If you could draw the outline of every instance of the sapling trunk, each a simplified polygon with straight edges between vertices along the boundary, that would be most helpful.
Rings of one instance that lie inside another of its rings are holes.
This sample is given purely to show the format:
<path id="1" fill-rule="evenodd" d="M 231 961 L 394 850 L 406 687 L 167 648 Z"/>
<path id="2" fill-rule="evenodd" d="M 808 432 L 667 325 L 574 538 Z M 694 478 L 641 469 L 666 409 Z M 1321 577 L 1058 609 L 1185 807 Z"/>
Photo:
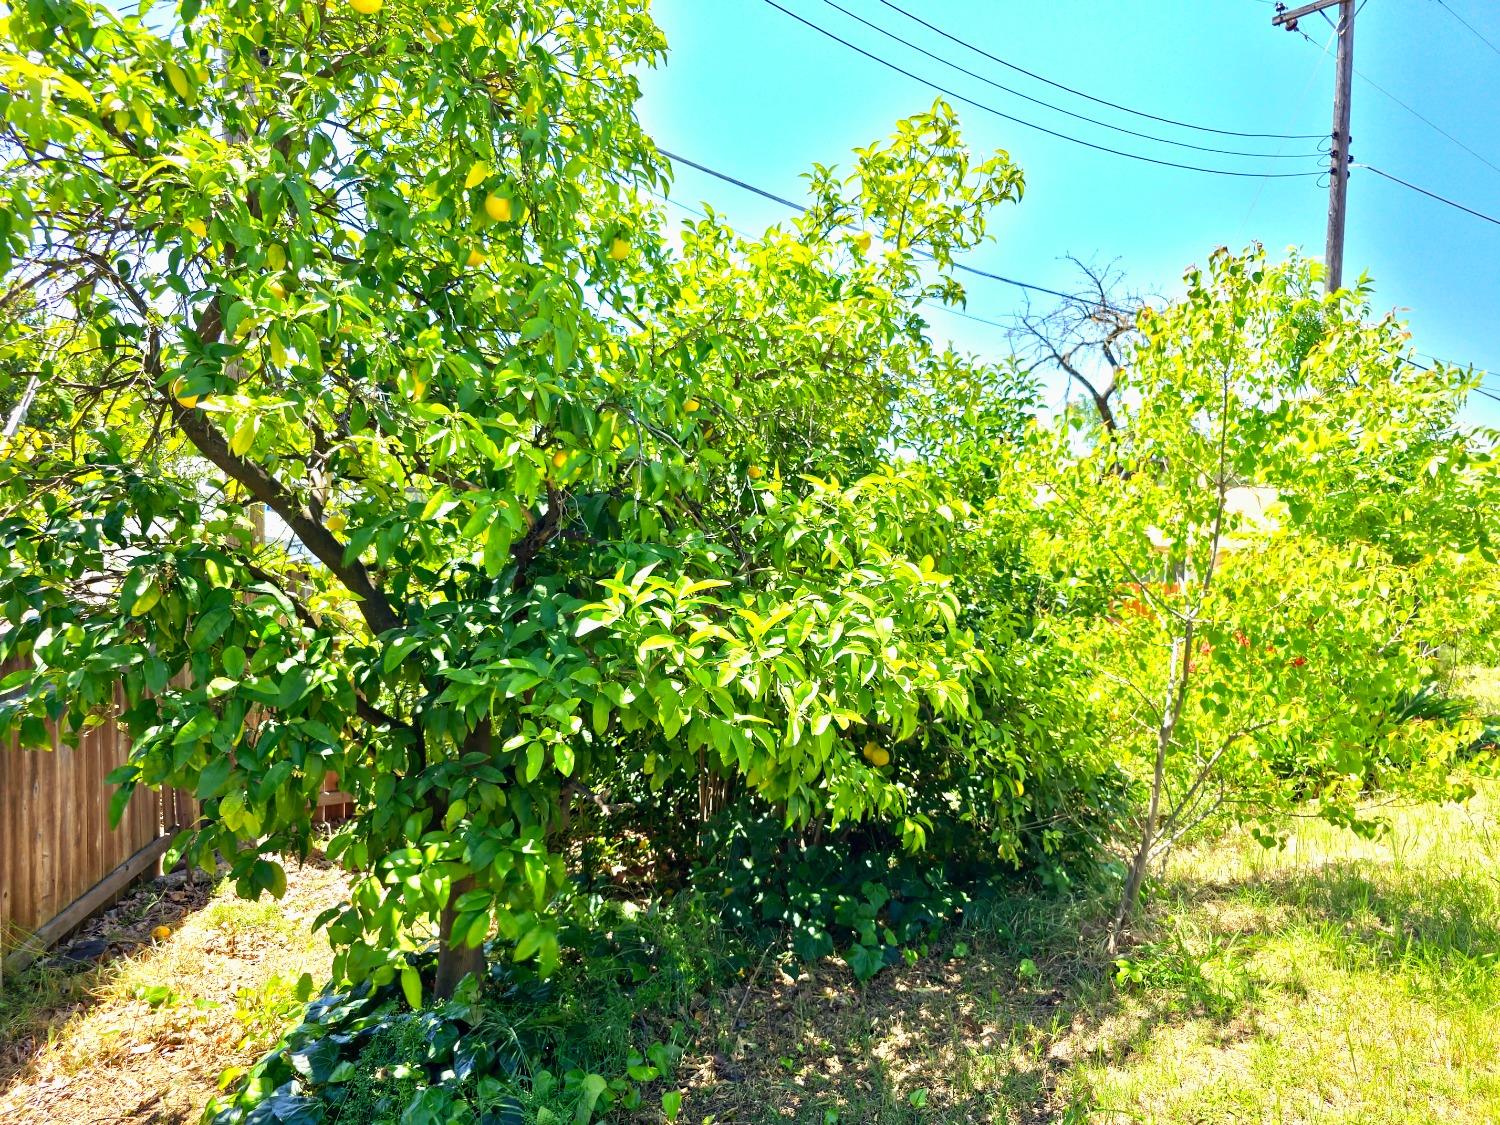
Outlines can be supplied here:
<path id="1" fill-rule="evenodd" d="M 1162 793 L 1164 788 L 1166 759 L 1185 698 L 1189 677 L 1188 663 L 1194 636 L 1194 621 L 1190 618 L 1186 623 L 1181 636 L 1174 639 L 1168 670 L 1168 679 L 1161 719 L 1156 732 L 1156 748 L 1148 807 L 1143 818 L 1140 840 L 1129 869 L 1119 905 L 1109 933 L 1107 949 L 1112 956 L 1117 950 L 1121 933 L 1135 911 L 1157 840 Z"/>

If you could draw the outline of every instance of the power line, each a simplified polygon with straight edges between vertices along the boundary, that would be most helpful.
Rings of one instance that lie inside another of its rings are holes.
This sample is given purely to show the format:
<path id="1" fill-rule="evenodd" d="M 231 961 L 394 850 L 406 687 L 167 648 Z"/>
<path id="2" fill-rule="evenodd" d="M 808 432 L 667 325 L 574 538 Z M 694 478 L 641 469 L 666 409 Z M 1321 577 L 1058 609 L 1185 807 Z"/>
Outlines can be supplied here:
<path id="1" fill-rule="evenodd" d="M 1486 388 L 1482 381 L 1471 388 L 1473 392 L 1500 404 L 1500 394 Z M 1407 356 L 1399 357 L 1409 365 L 1431 373 L 1434 369 Z M 1414 354 L 1422 355 L 1434 363 L 1446 366 L 1458 366 L 1451 363 L 1423 353 L 1418 352 Z M 1473 371 L 1473 365 L 1469 365 L 1469 369 Z"/>
<path id="2" fill-rule="evenodd" d="M 1478 218 L 1500 226 L 1500 218 L 1486 214 L 1424 188 L 1418 186 L 1367 164 L 1353 163 L 1351 167 L 1368 170 L 1383 178 Z"/>
<path id="3" fill-rule="evenodd" d="M 1444 8 L 1448 13 L 1495 53 L 1500 54 L 1500 47 L 1484 35 L 1443 0 L 1437 0 L 1440 6 Z"/>
<path id="4" fill-rule="evenodd" d="M 1327 59 L 1329 50 L 1337 35 L 1336 29 L 1330 35 L 1309 73 L 1295 100 L 1296 104 L 1301 104 L 1309 93 L 1322 68 L 1323 62 Z M 1249 208 L 1246 213 L 1243 225 L 1247 226 L 1265 190 L 1266 183 L 1262 180 L 1257 186 Z M 1262 0 L 1267 3 L 1274 3 L 1278 0 Z M 1282 141 L 1282 149 L 1289 142 Z M 1303 32 L 1302 37 L 1311 39 Z"/>
<path id="5" fill-rule="evenodd" d="M 1134 109 L 1087 93 L 1081 90 L 1053 80 L 976 46 L 888 0 L 878 0 L 882 4 L 935 33 L 990 60 L 1042 83 L 1116 110 L 1151 120 L 1192 130 L 1228 136 L 1263 139 L 1298 140 L 1321 140 L 1323 134 L 1290 134 L 1245 132 L 1198 125 Z"/>
<path id="6" fill-rule="evenodd" d="M 1450 133 L 1366 75 L 1355 67 L 1354 73 L 1358 78 L 1428 127 L 1493 170 L 1500 172 L 1500 167 L 1461 140 Z M 1297 29 L 1302 38 L 1315 47 L 1319 45 L 1304 31 Z M 1327 46 L 1318 48 L 1326 55 Z"/>
<path id="7" fill-rule="evenodd" d="M 660 152 L 671 160 L 693 168 L 703 173 L 771 201 L 776 202 L 799 212 L 806 212 L 806 206 L 792 201 L 727 174 L 660 147 Z"/>
<path id="8" fill-rule="evenodd" d="M 707 175 L 788 207 L 800 213 L 807 210 L 806 206 L 794 202 L 769 191 L 660 147 L 660 152 L 669 159 L 693 168 Z M 1002 282 L 1023 289 L 1042 293 L 1073 302 L 1088 303 L 1075 295 L 1021 281 L 954 261 L 951 268 L 971 274 Z"/>
<path id="9" fill-rule="evenodd" d="M 1478 152 L 1433 122 L 1362 73 L 1356 71 L 1357 77 L 1448 140 L 1495 171 L 1500 172 L 1500 167 Z"/>
<path id="10" fill-rule="evenodd" d="M 1209 174 L 1245 178 L 1300 178 L 1320 176 L 1322 171 L 1296 172 L 1260 172 L 1227 170 L 1170 161 L 1112 148 L 1065 134 L 1004 112 L 988 104 L 977 101 L 914 73 L 880 56 L 866 50 L 771 0 L 764 0 L 768 5 L 849 49 L 900 74 L 952 98 L 1003 119 L 1047 135 L 1095 150 L 1154 165 Z"/>
<path id="11" fill-rule="evenodd" d="M 1013 331 L 1013 327 L 996 320 L 979 316 L 947 305 L 923 299 L 920 304 L 927 308 L 950 315 L 1002 330 L 1008 333 Z M 684 212 L 706 220 L 711 218 L 709 214 L 701 209 L 677 200 L 669 194 L 660 192 L 649 187 L 645 189 L 651 194 Z M 738 186 L 756 190 L 744 184 Z"/>
<path id="12" fill-rule="evenodd" d="M 670 160 L 683 164 L 711 177 L 787 207 L 799 213 L 806 213 L 807 207 L 736 177 L 662 148 L 660 152 Z M 1091 305 L 1095 303 L 1068 293 L 1022 281 L 955 261 L 950 264 L 953 269 L 1003 283 L 1026 290 L 1041 293 L 1078 304 Z M 1478 212 L 1402 180 L 1371 166 L 1357 163 L 1350 166 L 1368 170 L 1387 179 L 1498 225 L 1500 220 Z M 997 322 L 943 306 L 944 311 L 996 327 L 1008 327 Z M 706 218 L 706 214 L 659 193 L 654 193 L 677 206 Z M 1408 359 L 1418 367 L 1424 366 Z"/>
<path id="13" fill-rule="evenodd" d="M 1034 104 L 1084 122 L 1150 141 L 1198 151 L 1224 155 L 1271 159 L 1301 159 L 1321 156 L 1321 153 L 1270 153 L 1233 150 L 1181 141 L 1138 131 L 1072 111 L 1056 104 L 1032 96 L 966 68 L 942 55 L 931 51 L 845 8 L 835 0 L 822 0 L 825 4 L 863 25 L 925 56 L 999 90 Z"/>

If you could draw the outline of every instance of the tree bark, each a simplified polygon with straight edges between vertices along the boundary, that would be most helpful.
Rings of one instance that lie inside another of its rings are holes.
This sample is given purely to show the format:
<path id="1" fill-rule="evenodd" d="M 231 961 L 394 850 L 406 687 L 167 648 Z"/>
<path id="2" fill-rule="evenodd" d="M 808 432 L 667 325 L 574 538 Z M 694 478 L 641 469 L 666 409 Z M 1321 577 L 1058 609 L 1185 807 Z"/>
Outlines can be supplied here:
<path id="1" fill-rule="evenodd" d="M 483 976 L 486 964 L 483 946 L 467 947 L 455 943 L 453 929 L 457 915 L 456 903 L 461 896 L 475 887 L 474 876 L 465 876 L 453 884 L 448 902 L 441 913 L 439 928 L 439 952 L 434 991 L 437 1000 L 450 999 L 465 977 L 472 974 L 478 978 Z"/>

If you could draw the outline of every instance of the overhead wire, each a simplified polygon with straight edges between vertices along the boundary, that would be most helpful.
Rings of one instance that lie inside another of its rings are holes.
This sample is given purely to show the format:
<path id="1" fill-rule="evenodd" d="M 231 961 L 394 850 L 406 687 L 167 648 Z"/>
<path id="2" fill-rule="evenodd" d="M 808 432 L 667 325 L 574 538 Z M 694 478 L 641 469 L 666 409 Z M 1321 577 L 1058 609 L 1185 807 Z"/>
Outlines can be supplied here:
<path id="1" fill-rule="evenodd" d="M 1367 170 L 1385 179 L 1492 224 L 1500 225 L 1500 217 L 1491 216 L 1425 188 L 1419 186 L 1371 165 L 1351 161 L 1350 167 Z"/>
<path id="2" fill-rule="evenodd" d="M 1387 98 L 1405 110 L 1418 120 L 1493 170 L 1500 173 L 1500 165 L 1496 164 L 1436 124 L 1406 103 L 1379 85 L 1362 73 L 1356 70 L 1356 74 L 1360 79 Z"/>
<path id="3" fill-rule="evenodd" d="M 805 212 L 807 207 L 733 176 L 660 147 L 660 152 L 669 159 L 771 201 L 777 202 L 798 212 Z M 1023 289 L 1042 293 L 1062 299 L 1081 303 L 1082 299 L 1072 294 L 1025 282 L 958 262 L 952 262 L 952 269 L 1002 282 Z"/>
<path id="4" fill-rule="evenodd" d="M 1486 388 L 1481 382 L 1470 389 L 1474 392 L 1500 404 L 1500 394 Z M 1432 368 L 1407 356 L 1402 356 L 1402 361 L 1423 371 L 1432 372 Z M 1434 363 L 1449 366 L 1456 366 L 1448 361 L 1442 360 L 1425 353 L 1417 352 L 1413 354 L 1420 355 Z"/>
<path id="5" fill-rule="evenodd" d="M 979 316 L 947 305 L 926 300 L 919 302 L 927 308 L 995 328 L 1008 332 L 1013 331 L 1013 326 L 1005 324 L 999 321 Z M 648 187 L 647 191 L 668 204 L 686 213 L 705 219 L 711 219 L 710 215 L 701 209 L 684 203 L 668 194 Z"/>
<path id="6" fill-rule="evenodd" d="M 1500 47 L 1484 35 L 1443 0 L 1437 0 L 1440 6 L 1445 9 L 1448 13 L 1495 53 L 1500 54 Z"/>
<path id="7" fill-rule="evenodd" d="M 1337 33 L 1331 32 L 1321 51 L 1320 57 L 1315 61 L 1296 99 L 1299 103 L 1305 99 L 1313 84 L 1327 59 Z M 1265 180 L 1257 184 L 1255 192 L 1245 216 L 1243 225 L 1248 225 L 1266 188 Z M 1303 38 L 1309 38 L 1304 32 Z M 1266 0 L 1273 3 L 1277 0 Z"/>
<path id="8" fill-rule="evenodd" d="M 1227 136 L 1257 139 L 1300 140 L 1321 140 L 1324 134 L 1294 134 L 1239 131 L 1200 125 L 1139 110 L 1089 94 L 1077 88 L 1055 81 L 977 46 L 970 42 L 943 29 L 889 0 L 879 0 L 883 5 L 948 40 L 966 48 L 1000 65 L 1055 88 L 1085 99 L 1131 115 L 1192 130 Z"/>
<path id="9" fill-rule="evenodd" d="M 1055 138 L 1098 151 L 1153 165 L 1221 176 L 1268 179 L 1316 177 L 1325 174 L 1321 171 L 1295 172 L 1271 172 L 1223 169 L 1166 160 L 1110 147 L 1069 135 L 1010 114 L 986 103 L 975 100 L 921 76 L 881 56 L 867 50 L 772 0 L 764 0 L 767 4 L 798 22 L 870 60 L 947 96 L 1000 118 Z"/>
<path id="10" fill-rule="evenodd" d="M 1078 120 L 1145 140 L 1203 152 L 1232 156 L 1272 159 L 1302 159 L 1321 156 L 1323 153 L 1270 153 L 1235 150 L 1177 140 L 1131 129 L 1076 112 L 1048 101 L 1027 94 L 963 66 L 940 54 L 929 50 L 850 10 L 835 0 L 823 0 L 824 3 L 859 23 L 927 57 L 994 88 L 1034 104 Z"/>
<path id="11" fill-rule="evenodd" d="M 1432 130 L 1450 142 L 1493 170 L 1500 172 L 1500 165 L 1496 164 L 1461 140 L 1431 120 L 1404 101 L 1376 82 L 1357 68 L 1353 69 L 1355 76 Z M 1298 34 L 1311 45 L 1318 47 L 1316 41 L 1299 27 Z M 1326 55 L 1328 46 L 1318 48 Z"/>

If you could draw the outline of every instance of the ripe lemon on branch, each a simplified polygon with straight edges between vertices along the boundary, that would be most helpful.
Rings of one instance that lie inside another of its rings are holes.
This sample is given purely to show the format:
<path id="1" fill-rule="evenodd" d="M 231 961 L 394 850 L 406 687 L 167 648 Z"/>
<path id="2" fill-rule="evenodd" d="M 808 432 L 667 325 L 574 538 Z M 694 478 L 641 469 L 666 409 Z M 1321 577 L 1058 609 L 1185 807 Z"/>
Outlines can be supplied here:
<path id="1" fill-rule="evenodd" d="M 484 205 L 486 213 L 491 220 L 498 222 L 509 222 L 512 216 L 512 202 L 507 198 L 491 193 L 485 198 Z"/>
<path id="2" fill-rule="evenodd" d="M 890 755 L 888 751 L 871 740 L 865 744 L 862 753 L 864 758 L 872 765 L 878 768 L 888 765 L 890 761 Z"/>
<path id="3" fill-rule="evenodd" d="M 179 377 L 172 382 L 171 389 L 176 402 L 184 409 L 193 409 L 198 404 L 200 396 L 184 394 L 185 380 Z"/>

